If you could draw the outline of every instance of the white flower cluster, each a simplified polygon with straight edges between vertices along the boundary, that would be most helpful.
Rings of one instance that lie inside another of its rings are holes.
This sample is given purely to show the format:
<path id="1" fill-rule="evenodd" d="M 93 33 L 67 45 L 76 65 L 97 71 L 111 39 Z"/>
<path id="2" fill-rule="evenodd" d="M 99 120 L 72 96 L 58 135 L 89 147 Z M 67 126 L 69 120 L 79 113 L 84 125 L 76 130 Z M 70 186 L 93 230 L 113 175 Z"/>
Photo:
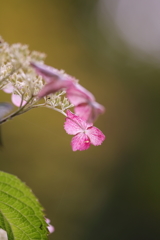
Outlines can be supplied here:
<path id="1" fill-rule="evenodd" d="M 61 91 L 57 93 L 47 96 L 43 98 L 44 102 L 40 104 L 36 104 L 39 100 L 37 97 L 38 92 L 42 89 L 45 83 L 42 78 L 42 76 L 38 75 L 35 71 L 30 65 L 31 62 L 43 63 L 46 56 L 44 53 L 40 53 L 35 51 L 30 51 L 27 45 L 23 45 L 19 43 L 10 45 L 6 42 L 0 37 L 0 89 L 6 92 L 12 94 L 12 101 L 14 105 L 18 106 L 21 110 L 20 114 L 29 110 L 32 108 L 41 106 L 50 108 L 61 112 L 62 113 L 67 109 L 73 106 L 69 102 L 64 96 L 65 91 Z"/>

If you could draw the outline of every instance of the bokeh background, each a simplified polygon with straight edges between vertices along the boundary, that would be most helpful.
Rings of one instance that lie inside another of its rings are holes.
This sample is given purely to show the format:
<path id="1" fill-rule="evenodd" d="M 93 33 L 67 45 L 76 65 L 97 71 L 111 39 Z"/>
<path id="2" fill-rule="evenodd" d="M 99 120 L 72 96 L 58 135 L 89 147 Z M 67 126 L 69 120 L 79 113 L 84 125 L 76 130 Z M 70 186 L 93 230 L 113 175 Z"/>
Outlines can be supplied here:
<path id="1" fill-rule="evenodd" d="M 55 227 L 55 232 L 48 238 L 59 240 L 106 240 L 133 240 L 137 239 L 154 240 L 160 239 L 160 108 L 160 32 L 159 28 L 160 16 L 160 1 L 138 0 L 111 0 L 45 0 L 34 1 L 28 0 L 0 0 L 0 34 L 10 44 L 19 42 L 28 44 L 31 50 L 38 50 L 47 54 L 46 64 L 62 69 L 79 79 L 81 84 L 93 93 L 99 103 L 103 104 L 106 108 L 105 114 L 98 119 L 95 125 L 103 131 L 106 136 L 105 142 L 99 147 L 92 147 L 88 150 L 83 152 L 72 152 L 70 145 L 71 136 L 67 135 L 63 129 L 64 117 L 58 113 L 47 109 L 35 109 L 3 125 L 3 139 L 5 147 L 0 153 L 0 170 L 16 175 L 30 187 L 39 199 L 45 209 L 47 216 Z M 10 96 L 0 91 L 0 101 L 10 101 Z"/>

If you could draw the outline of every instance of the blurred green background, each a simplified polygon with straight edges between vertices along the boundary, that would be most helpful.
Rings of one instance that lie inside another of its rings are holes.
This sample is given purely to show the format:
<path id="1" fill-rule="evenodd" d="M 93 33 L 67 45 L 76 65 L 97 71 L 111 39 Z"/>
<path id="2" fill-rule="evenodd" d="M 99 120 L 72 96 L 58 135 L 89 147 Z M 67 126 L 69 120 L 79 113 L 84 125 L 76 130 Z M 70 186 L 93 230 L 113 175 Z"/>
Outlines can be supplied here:
<path id="1" fill-rule="evenodd" d="M 100 27 L 97 12 L 98 0 L 45 0 L 34 1 L 28 0 L 0 0 L 0 34 L 9 44 L 20 42 L 29 45 L 31 50 L 38 50 L 47 54 L 46 64 L 65 71 L 79 79 L 81 84 L 94 94 L 98 102 L 106 107 L 106 113 L 99 118 L 95 125 L 103 131 L 106 136 L 105 142 L 99 147 L 91 147 L 88 151 L 78 152 L 72 152 L 70 145 L 71 136 L 67 135 L 63 129 L 64 117 L 58 113 L 47 109 L 39 109 L 33 110 L 6 123 L 3 127 L 3 138 L 5 146 L 0 153 L 0 169 L 18 176 L 22 180 L 32 189 L 44 207 L 48 218 L 55 227 L 55 232 L 48 238 L 59 240 L 95 240 L 102 239 L 116 240 L 141 239 L 156 240 L 160 239 L 160 120 L 160 110 L 159 106 L 160 100 L 160 70 L 158 65 L 150 61 L 142 61 L 133 54 L 113 30 L 112 22 L 108 19 L 107 28 Z M 10 101 L 10 96 L 0 91 L 0 101 Z"/>

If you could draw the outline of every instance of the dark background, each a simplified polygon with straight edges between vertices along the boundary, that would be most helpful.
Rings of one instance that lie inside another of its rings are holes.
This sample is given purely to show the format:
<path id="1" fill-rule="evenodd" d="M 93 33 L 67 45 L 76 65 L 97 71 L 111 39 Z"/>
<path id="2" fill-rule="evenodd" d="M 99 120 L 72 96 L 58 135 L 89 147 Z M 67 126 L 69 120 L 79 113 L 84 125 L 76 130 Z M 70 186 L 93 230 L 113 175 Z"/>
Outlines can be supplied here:
<path id="1" fill-rule="evenodd" d="M 58 113 L 47 109 L 36 109 L 14 119 L 3 126 L 3 138 L 5 147 L 0 153 L 0 170 L 16 175 L 30 187 L 39 199 L 45 209 L 47 216 L 55 227 L 55 232 L 48 238 L 59 240 L 106 240 L 133 240 L 137 239 L 154 240 L 160 239 L 160 158 L 160 105 L 160 73 L 159 64 L 154 65 L 152 61 L 142 61 L 132 53 L 122 40 L 121 41 L 116 33 L 111 40 L 112 28 L 112 21 L 108 19 L 107 28 L 100 27 L 97 12 L 98 1 L 92 0 L 45 0 L 34 1 L 28 0 L 0 0 L 0 33 L 5 40 L 11 44 L 19 42 L 28 44 L 31 50 L 38 50 L 47 54 L 46 64 L 65 71 L 79 79 L 81 84 L 93 93 L 99 103 L 103 104 L 106 108 L 105 114 L 99 118 L 95 125 L 105 133 L 106 139 L 102 146 L 96 147 L 92 146 L 89 150 L 81 152 L 72 152 L 70 144 L 71 136 L 67 135 L 63 129 L 64 117 Z M 10 100 L 10 96 L 0 91 L 0 101 Z"/>

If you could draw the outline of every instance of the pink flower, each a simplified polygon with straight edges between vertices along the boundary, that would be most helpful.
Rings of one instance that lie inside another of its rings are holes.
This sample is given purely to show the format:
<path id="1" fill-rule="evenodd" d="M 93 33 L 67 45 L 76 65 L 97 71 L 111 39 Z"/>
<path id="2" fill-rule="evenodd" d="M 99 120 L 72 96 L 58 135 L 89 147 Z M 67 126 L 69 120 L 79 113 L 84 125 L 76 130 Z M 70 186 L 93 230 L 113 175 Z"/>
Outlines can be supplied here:
<path id="1" fill-rule="evenodd" d="M 71 135 L 75 135 L 72 139 L 71 144 L 73 152 L 74 151 L 80 150 L 81 151 L 85 150 L 89 148 L 91 144 L 95 146 L 101 145 L 101 143 L 105 140 L 105 136 L 98 128 L 94 127 L 92 123 L 86 123 L 83 119 L 76 115 L 71 112 L 72 111 L 67 110 L 67 115 L 66 120 L 64 124 L 64 128 L 67 133 Z"/>
<path id="2" fill-rule="evenodd" d="M 38 75 L 41 75 L 47 83 L 38 94 L 38 97 L 41 98 L 48 95 L 52 93 L 54 93 L 60 90 L 65 89 L 71 86 L 75 80 L 74 78 L 67 74 L 52 67 L 43 64 L 37 63 L 33 63 L 32 61 L 31 65 L 36 71 Z"/>
<path id="3" fill-rule="evenodd" d="M 11 84 L 7 84 L 9 85 L 6 85 L 3 89 L 4 92 L 8 93 L 12 93 L 11 99 L 13 104 L 18 107 L 20 107 L 22 99 L 20 95 L 14 94 L 14 88 Z M 27 101 L 23 100 L 22 105 L 23 106 L 27 103 L 25 102 Z"/>
<path id="4" fill-rule="evenodd" d="M 49 233 L 53 233 L 55 230 L 55 228 L 51 225 L 50 224 L 50 219 L 46 218 L 45 219 L 46 223 L 48 224 L 47 228 L 48 228 Z"/>
<path id="5" fill-rule="evenodd" d="M 77 83 L 76 83 L 71 86 L 72 87 L 67 88 L 66 93 L 67 91 L 67 97 L 71 103 L 75 106 L 75 113 L 79 116 L 85 120 L 89 123 L 91 123 L 95 121 L 99 115 L 100 114 L 104 113 L 105 109 L 103 106 L 96 102 L 94 96 L 87 90 L 79 84 Z"/>

